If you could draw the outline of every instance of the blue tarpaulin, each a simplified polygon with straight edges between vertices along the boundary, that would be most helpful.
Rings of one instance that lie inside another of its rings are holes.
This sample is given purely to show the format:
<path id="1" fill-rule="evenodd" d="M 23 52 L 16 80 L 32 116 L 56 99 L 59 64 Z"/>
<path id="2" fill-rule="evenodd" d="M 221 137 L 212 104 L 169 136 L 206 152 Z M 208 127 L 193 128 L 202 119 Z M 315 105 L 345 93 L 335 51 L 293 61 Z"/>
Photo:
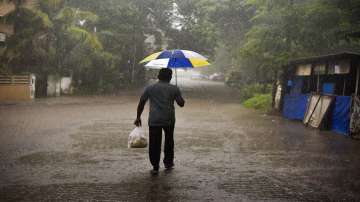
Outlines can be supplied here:
<path id="1" fill-rule="evenodd" d="M 323 90 L 321 91 L 325 94 L 334 94 L 335 90 L 335 84 L 333 83 L 324 83 L 323 86 Z"/>
<path id="2" fill-rule="evenodd" d="M 304 117 L 307 107 L 308 99 L 309 95 L 303 94 L 299 94 L 297 95 L 285 95 L 284 100 L 283 112 L 283 116 L 289 119 L 302 120 L 304 119 Z"/>
<path id="3" fill-rule="evenodd" d="M 301 94 L 303 85 L 303 77 L 295 77 L 292 82 L 293 85 L 291 86 L 291 90 L 290 94 L 293 95 L 297 95 Z"/>
<path id="4" fill-rule="evenodd" d="M 349 135 L 350 114 L 351 102 L 351 97 L 349 96 L 336 96 L 335 101 L 335 103 L 332 116 L 332 130 L 339 133 L 346 135 Z"/>

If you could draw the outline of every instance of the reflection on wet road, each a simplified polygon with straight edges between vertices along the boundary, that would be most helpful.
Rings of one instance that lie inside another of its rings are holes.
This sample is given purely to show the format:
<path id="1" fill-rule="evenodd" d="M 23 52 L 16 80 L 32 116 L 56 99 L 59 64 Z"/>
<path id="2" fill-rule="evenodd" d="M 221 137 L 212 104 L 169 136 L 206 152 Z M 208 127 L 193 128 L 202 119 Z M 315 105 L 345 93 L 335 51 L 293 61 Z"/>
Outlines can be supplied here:
<path id="1" fill-rule="evenodd" d="M 124 93 L 120 96 L 95 97 L 69 97 L 42 99 L 32 103 L 20 103 L 13 105 L 0 105 L 0 161 L 0 201 L 81 200 L 116 201 L 319 201 L 353 201 L 360 200 L 360 142 L 332 133 L 324 133 L 304 127 L 301 123 L 285 120 L 281 117 L 265 115 L 242 107 L 239 103 L 235 92 L 216 82 L 180 79 L 179 84 L 187 101 L 185 109 L 177 108 L 177 125 L 175 131 L 175 169 L 170 172 L 161 171 L 159 176 L 153 178 L 149 173 L 150 167 L 146 149 L 127 149 L 127 137 L 132 128 L 139 92 Z M 143 116 L 143 122 L 146 123 L 147 116 Z"/>

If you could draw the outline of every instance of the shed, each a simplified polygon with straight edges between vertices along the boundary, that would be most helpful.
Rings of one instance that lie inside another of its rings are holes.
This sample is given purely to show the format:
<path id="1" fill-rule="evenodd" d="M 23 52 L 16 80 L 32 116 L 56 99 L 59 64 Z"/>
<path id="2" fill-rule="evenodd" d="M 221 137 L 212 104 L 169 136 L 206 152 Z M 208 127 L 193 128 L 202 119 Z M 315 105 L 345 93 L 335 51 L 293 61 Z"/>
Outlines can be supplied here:
<path id="1" fill-rule="evenodd" d="M 282 89 L 280 102 L 283 116 L 289 119 L 302 120 L 304 124 L 309 125 L 316 128 L 329 129 L 342 134 L 347 135 L 355 136 L 360 133 L 359 129 L 360 125 L 359 119 L 360 115 L 359 88 L 360 66 L 360 54 L 356 53 L 345 52 L 341 53 L 304 58 L 290 61 L 288 65 L 284 68 L 284 72 L 281 83 Z"/>

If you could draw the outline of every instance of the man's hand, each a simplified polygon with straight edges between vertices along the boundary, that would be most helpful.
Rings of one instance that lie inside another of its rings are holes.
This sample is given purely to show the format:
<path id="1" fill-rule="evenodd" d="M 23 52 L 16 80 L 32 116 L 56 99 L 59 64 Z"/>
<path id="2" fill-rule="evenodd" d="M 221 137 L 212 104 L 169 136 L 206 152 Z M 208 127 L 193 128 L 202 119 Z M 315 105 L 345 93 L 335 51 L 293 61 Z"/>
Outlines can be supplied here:
<path id="1" fill-rule="evenodd" d="M 138 118 L 134 121 L 134 124 L 138 127 L 139 127 L 143 124 L 141 124 L 141 120 L 142 119 Z"/>

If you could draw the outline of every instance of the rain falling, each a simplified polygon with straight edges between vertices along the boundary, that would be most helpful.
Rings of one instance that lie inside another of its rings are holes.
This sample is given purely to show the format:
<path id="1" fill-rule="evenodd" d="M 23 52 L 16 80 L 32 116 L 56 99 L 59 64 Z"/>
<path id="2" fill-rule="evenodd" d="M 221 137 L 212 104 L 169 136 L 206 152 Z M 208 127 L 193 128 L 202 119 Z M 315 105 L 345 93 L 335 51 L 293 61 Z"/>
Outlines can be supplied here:
<path id="1" fill-rule="evenodd" d="M 360 15 L 360 0 L 100 0 L 0 0 L 0 201 L 286 201 L 360 201 Z"/>

